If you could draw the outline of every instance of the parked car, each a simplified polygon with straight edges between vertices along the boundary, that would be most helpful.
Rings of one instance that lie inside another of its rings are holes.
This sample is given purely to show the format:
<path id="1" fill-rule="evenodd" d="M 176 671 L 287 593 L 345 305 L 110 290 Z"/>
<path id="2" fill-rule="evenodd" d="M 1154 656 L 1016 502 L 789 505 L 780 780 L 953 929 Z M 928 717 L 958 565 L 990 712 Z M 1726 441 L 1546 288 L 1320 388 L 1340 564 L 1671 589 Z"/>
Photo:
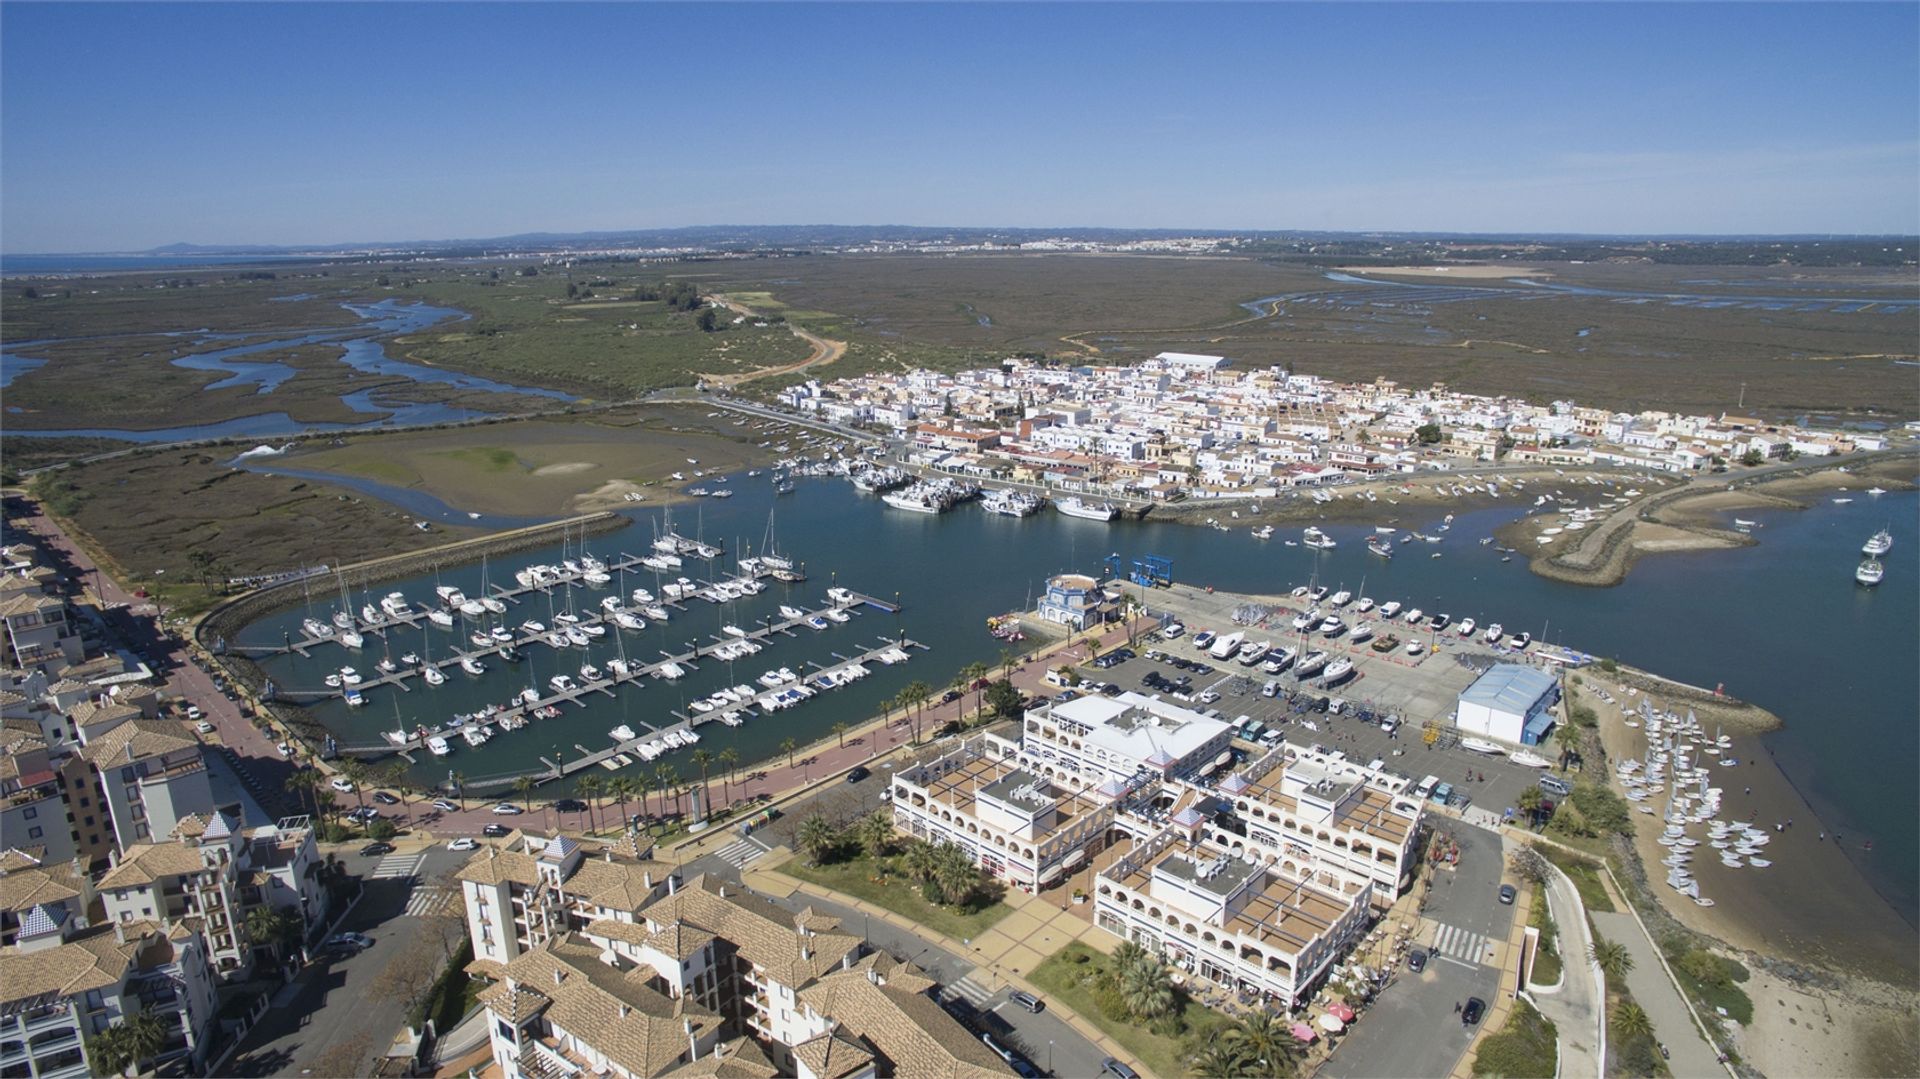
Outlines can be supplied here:
<path id="1" fill-rule="evenodd" d="M 849 784 L 857 783 L 871 775 L 871 771 L 862 765 L 857 765 L 848 772 L 845 781 Z"/>
<path id="2" fill-rule="evenodd" d="M 1542 791 L 1564 797 L 1570 794 L 1571 788 L 1564 780 L 1551 776 L 1541 776 L 1536 779 L 1536 784 Z"/>
<path id="3" fill-rule="evenodd" d="M 353 793 L 356 789 L 353 783 L 349 780 L 343 777 L 336 776 L 329 779 L 329 786 L 334 790 L 343 793 Z"/>
<path id="4" fill-rule="evenodd" d="M 364 857 L 372 857 L 385 855 L 393 852 L 395 848 L 392 844 L 376 841 L 365 845 L 359 850 L 359 854 Z"/>
<path id="5" fill-rule="evenodd" d="M 1128 1065 L 1110 1056 L 1102 1061 L 1102 1071 L 1103 1075 L 1115 1077 L 1115 1079 L 1139 1079 L 1138 1073 Z"/>
<path id="6" fill-rule="evenodd" d="M 200 720 L 203 716 L 203 711 L 196 705 L 190 705 L 186 711 L 187 718 L 191 720 Z"/>
<path id="7" fill-rule="evenodd" d="M 1498 890 L 1498 898 L 1500 903 L 1504 905 L 1511 905 L 1515 902 L 1516 896 L 1516 890 L 1511 884 L 1501 884 Z"/>
<path id="8" fill-rule="evenodd" d="M 1034 995 L 1021 991 L 1016 990 L 1009 994 L 1009 1000 L 1013 1003 L 1032 1013 L 1040 1013 L 1045 1005 Z"/>
<path id="9" fill-rule="evenodd" d="M 453 851 L 470 851 L 476 849 L 478 844 L 473 837 L 458 837 L 448 842 L 448 850 Z"/>
<path id="10" fill-rule="evenodd" d="M 374 942 L 371 938 L 356 932 L 344 932 L 328 937 L 323 944 L 324 948 L 332 949 L 357 950 L 368 948 L 372 946 Z"/>
<path id="11" fill-rule="evenodd" d="M 511 829 L 504 825 L 490 822 L 483 827 L 482 832 L 483 836 L 494 838 L 505 837 L 511 833 Z"/>
<path id="12" fill-rule="evenodd" d="M 431 804 L 434 808 L 444 812 L 455 812 L 459 811 L 459 807 L 455 802 L 442 798 L 433 800 Z"/>
<path id="13" fill-rule="evenodd" d="M 1409 953 L 1408 967 L 1411 972 L 1417 973 L 1422 972 L 1428 961 L 1428 951 L 1423 948 L 1415 948 Z"/>
<path id="14" fill-rule="evenodd" d="M 491 809 L 491 812 L 498 815 L 521 815 L 524 811 L 521 806 L 510 803 L 502 803 L 494 805 Z"/>
<path id="15" fill-rule="evenodd" d="M 196 731 L 201 734 L 213 734 L 216 728 L 211 722 L 203 720 L 196 724 Z"/>
<path id="16" fill-rule="evenodd" d="M 1475 997 L 1470 997 L 1463 1008 L 1461 1013 L 1463 1025 L 1470 1026 L 1477 1024 L 1483 1016 L 1486 1006 L 1485 1002 L 1481 998 Z"/>
<path id="17" fill-rule="evenodd" d="M 585 813 L 588 809 L 587 803 L 579 799 L 565 798 L 554 801 L 554 808 L 557 812 L 566 813 Z"/>
<path id="18" fill-rule="evenodd" d="M 401 799 L 385 791 L 377 791 L 372 796 L 375 801 L 383 805 L 397 805 L 401 803 Z"/>

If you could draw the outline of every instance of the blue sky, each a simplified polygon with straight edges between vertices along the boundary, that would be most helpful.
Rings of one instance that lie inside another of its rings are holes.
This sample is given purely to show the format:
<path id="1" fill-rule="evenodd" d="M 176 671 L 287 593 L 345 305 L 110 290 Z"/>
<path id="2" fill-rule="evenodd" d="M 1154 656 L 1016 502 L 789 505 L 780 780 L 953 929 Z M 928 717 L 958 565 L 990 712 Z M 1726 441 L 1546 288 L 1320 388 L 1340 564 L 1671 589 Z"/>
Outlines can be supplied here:
<path id="1" fill-rule="evenodd" d="M 135 250 L 166 243 L 321 243 L 494 236 L 526 231 L 772 223 L 1738 233 L 1920 232 L 1920 6 L 1911 4 L 823 5 L 139 5 L 7 3 L 0 21 L 0 244 L 9 252 Z"/>

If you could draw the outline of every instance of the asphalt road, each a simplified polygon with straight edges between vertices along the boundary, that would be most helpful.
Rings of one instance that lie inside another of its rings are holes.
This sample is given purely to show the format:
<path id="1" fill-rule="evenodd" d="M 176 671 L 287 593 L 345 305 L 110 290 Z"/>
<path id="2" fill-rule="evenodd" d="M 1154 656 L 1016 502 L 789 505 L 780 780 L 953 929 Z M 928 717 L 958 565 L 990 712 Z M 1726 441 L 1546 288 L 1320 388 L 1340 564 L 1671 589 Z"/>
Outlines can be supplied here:
<path id="1" fill-rule="evenodd" d="M 346 852 L 341 858 L 364 883 L 363 897 L 338 930 L 360 932 L 374 939 L 373 946 L 352 956 L 321 958 L 306 968 L 294 982 L 275 995 L 273 1006 L 249 1033 L 228 1069 L 235 1076 L 312 1075 L 315 1062 L 330 1050 L 364 1037 L 368 1056 L 386 1049 L 405 1019 L 392 1001 L 379 997 L 373 989 L 380 974 L 391 963 L 404 960 L 408 942 L 420 928 L 429 906 L 441 911 L 459 911 L 459 891 L 445 889 L 442 878 L 469 857 L 440 845 L 414 855 L 396 856 L 388 873 L 410 865 L 416 867 L 411 875 L 373 876 L 384 860 Z"/>
<path id="2" fill-rule="evenodd" d="M 1430 958 L 1423 973 L 1415 975 L 1403 967 L 1319 1073 L 1332 1079 L 1417 1079 L 1448 1074 L 1472 1041 L 1475 1029 L 1464 1026 L 1454 1008 L 1474 995 L 1491 1005 L 1500 989 L 1500 970 L 1443 953 Z M 1443 821 L 1462 846 L 1459 867 L 1441 875 L 1428 903 L 1424 918 L 1455 930 L 1444 936 L 1454 953 L 1467 951 L 1481 938 L 1501 940 L 1510 927 L 1513 908 L 1498 903 L 1496 894 L 1504 860 L 1498 835 L 1482 829 Z"/>

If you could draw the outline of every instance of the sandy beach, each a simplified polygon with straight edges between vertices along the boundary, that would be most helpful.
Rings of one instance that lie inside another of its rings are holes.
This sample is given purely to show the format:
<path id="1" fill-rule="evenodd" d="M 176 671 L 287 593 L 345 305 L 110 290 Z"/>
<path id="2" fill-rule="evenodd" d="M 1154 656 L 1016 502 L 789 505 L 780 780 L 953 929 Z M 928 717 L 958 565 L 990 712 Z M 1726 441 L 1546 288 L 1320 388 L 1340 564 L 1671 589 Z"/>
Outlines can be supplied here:
<path id="1" fill-rule="evenodd" d="M 1723 790 L 1722 819 L 1749 821 L 1769 830 L 1772 840 L 1766 849 L 1772 868 L 1728 870 L 1713 858 L 1697 858 L 1693 869 L 1703 894 L 1716 900 L 1711 908 L 1680 901 L 1665 887 L 1659 862 L 1669 852 L 1654 841 L 1661 831 L 1660 804 L 1653 815 L 1635 813 L 1635 847 L 1656 899 L 1676 922 L 1739 949 L 1842 972 L 1851 972 L 1894 986 L 1920 989 L 1920 964 L 1915 963 L 1920 937 L 1872 888 L 1853 861 L 1873 856 L 1858 843 L 1828 832 L 1804 797 L 1791 783 L 1756 736 L 1735 736 L 1730 756 L 1738 766 L 1713 768 L 1712 783 Z M 1570 695 L 1575 702 L 1593 708 L 1599 716 L 1601 740 L 1611 761 L 1644 757 L 1647 742 L 1642 730 L 1626 727 L 1621 705 L 1638 705 L 1626 686 L 1590 668 Z M 1590 692 L 1597 684 L 1616 699 L 1612 705 L 1596 699 Z M 1685 705 L 1656 693 L 1655 707 Z"/>

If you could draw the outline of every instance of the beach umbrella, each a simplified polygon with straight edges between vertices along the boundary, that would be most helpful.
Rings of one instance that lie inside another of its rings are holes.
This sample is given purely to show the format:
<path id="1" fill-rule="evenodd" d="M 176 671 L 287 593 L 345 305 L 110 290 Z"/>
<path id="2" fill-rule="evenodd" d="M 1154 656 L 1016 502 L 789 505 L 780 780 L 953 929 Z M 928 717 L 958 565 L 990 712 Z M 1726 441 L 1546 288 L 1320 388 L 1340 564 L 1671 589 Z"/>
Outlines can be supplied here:
<path id="1" fill-rule="evenodd" d="M 1352 1008 L 1346 1004 L 1337 1002 L 1328 1008 L 1329 1013 L 1345 1023 L 1351 1022 L 1356 1018 L 1356 1014 Z"/>
<path id="2" fill-rule="evenodd" d="M 1310 1043 L 1317 1040 L 1318 1035 L 1307 1023 L 1297 1022 L 1291 1025 L 1291 1033 L 1297 1040 L 1306 1043 Z"/>
<path id="3" fill-rule="evenodd" d="M 1317 1022 L 1320 1028 L 1330 1033 L 1336 1033 L 1344 1029 L 1345 1023 L 1338 1017 L 1330 1013 L 1325 1013 L 1318 1017 Z"/>

